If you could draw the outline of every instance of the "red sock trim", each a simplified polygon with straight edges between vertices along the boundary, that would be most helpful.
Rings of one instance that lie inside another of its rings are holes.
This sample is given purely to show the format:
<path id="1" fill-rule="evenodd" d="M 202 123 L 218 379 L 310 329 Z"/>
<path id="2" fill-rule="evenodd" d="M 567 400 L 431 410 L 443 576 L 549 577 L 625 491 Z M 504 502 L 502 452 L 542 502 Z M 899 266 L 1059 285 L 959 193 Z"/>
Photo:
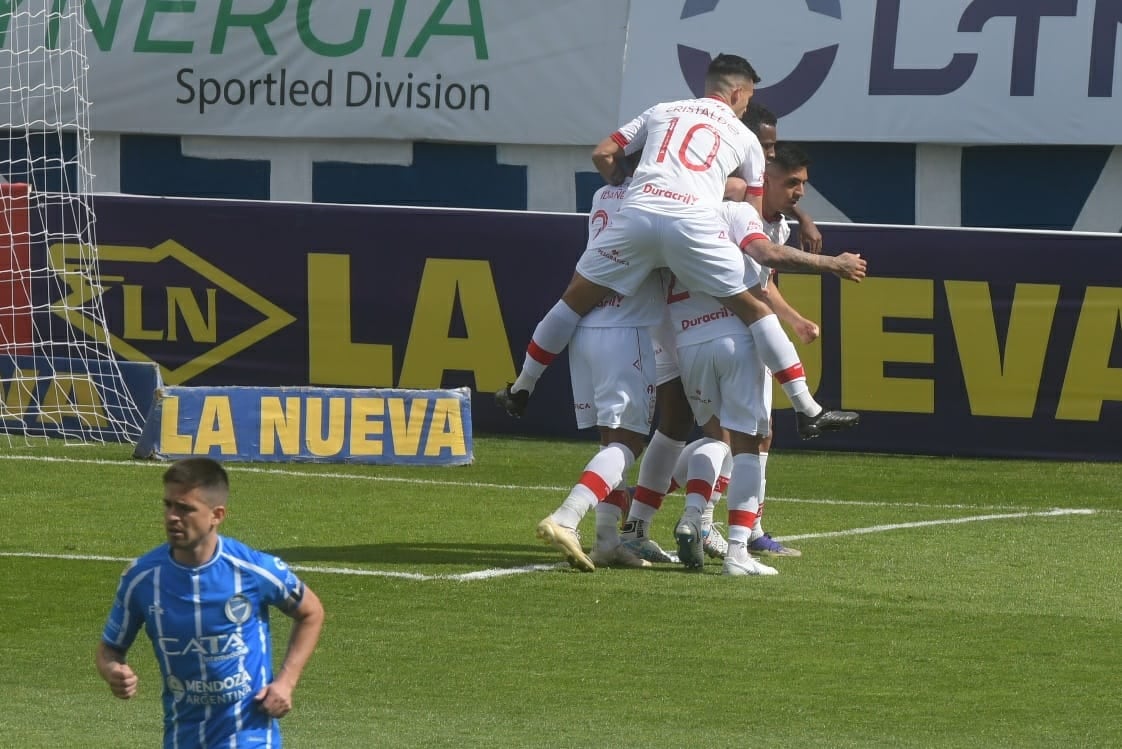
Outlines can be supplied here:
<path id="1" fill-rule="evenodd" d="M 729 509 L 729 526 L 742 526 L 750 528 L 754 525 L 757 517 L 757 513 L 746 511 Z"/>
<path id="2" fill-rule="evenodd" d="M 711 498 L 713 486 L 706 481 L 701 479 L 691 479 L 687 481 L 686 490 L 687 495 L 692 494 L 697 494 L 701 496 L 708 502 Z"/>
<path id="3" fill-rule="evenodd" d="M 730 477 L 726 476 L 719 476 L 716 483 L 714 487 L 714 491 L 718 492 L 723 494 L 727 489 L 730 482 Z"/>
<path id="4" fill-rule="evenodd" d="M 663 502 L 664 495 L 638 485 L 635 490 L 634 501 L 647 505 L 656 509 L 660 509 Z"/>
<path id="5" fill-rule="evenodd" d="M 803 365 L 800 361 L 781 371 L 774 373 L 776 380 L 782 384 L 801 378 L 806 377 Z"/>
<path id="6" fill-rule="evenodd" d="M 626 491 L 618 489 L 609 493 L 602 501 L 608 504 L 618 507 L 625 517 L 630 508 L 630 497 Z"/>
<path id="7" fill-rule="evenodd" d="M 550 365 L 557 355 L 556 353 L 552 353 L 542 348 L 535 342 L 531 340 L 527 348 L 527 355 L 534 360 L 544 365 Z"/>
<path id="8" fill-rule="evenodd" d="M 584 471 L 578 483 L 590 489 L 598 501 L 604 500 L 612 490 L 609 484 L 598 474 L 592 471 Z"/>

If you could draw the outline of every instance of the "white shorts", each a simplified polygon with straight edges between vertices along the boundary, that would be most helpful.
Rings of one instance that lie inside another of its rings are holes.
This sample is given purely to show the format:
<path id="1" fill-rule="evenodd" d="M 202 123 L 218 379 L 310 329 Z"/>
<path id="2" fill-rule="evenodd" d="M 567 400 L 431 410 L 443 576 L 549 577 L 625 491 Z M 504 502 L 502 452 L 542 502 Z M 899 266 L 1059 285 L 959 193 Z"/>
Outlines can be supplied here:
<path id="1" fill-rule="evenodd" d="M 769 433 L 771 385 L 764 366 L 760 360 L 751 334 L 745 333 L 680 347 L 677 353 L 682 370 L 683 386 L 698 424 L 703 426 L 715 415 L 725 429 L 765 438 Z"/>
<path id="2" fill-rule="evenodd" d="M 624 206 L 615 215 L 605 230 L 591 239 L 576 266 L 576 271 L 585 278 L 625 296 L 633 296 L 650 273 L 659 267 L 669 267 L 682 287 L 690 291 L 704 293 L 719 299 L 735 296 L 745 290 L 745 266 L 742 252 L 728 236 L 728 226 L 716 209 L 693 209 L 689 213 L 659 214 L 631 206 Z"/>
<path id="3" fill-rule="evenodd" d="M 655 409 L 654 358 L 653 346 L 647 328 L 610 328 L 578 327 L 569 345 L 569 357 L 574 409 L 578 428 L 583 429 L 595 426 L 627 430 L 645 436 L 649 434 Z"/>
<path id="4" fill-rule="evenodd" d="M 667 314 L 659 324 L 649 329 L 654 348 L 656 367 L 656 385 L 660 386 L 680 376 L 680 371 L 676 347 L 675 337 L 669 317 Z"/>

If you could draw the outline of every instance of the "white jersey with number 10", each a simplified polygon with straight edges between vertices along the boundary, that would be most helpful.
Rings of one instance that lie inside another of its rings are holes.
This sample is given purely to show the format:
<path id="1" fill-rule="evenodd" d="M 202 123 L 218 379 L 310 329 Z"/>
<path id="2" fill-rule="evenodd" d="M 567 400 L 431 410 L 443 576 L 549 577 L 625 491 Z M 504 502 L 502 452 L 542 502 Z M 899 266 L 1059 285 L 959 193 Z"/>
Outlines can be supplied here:
<path id="1" fill-rule="evenodd" d="M 715 98 L 707 97 L 658 104 L 623 126 L 610 137 L 628 154 L 643 151 L 625 200 L 626 204 L 662 213 L 678 213 L 688 209 L 713 210 L 719 206 L 724 196 L 726 179 L 733 175 L 748 182 L 750 194 L 762 194 L 765 155 L 758 139 L 740 120 L 728 104 Z"/>

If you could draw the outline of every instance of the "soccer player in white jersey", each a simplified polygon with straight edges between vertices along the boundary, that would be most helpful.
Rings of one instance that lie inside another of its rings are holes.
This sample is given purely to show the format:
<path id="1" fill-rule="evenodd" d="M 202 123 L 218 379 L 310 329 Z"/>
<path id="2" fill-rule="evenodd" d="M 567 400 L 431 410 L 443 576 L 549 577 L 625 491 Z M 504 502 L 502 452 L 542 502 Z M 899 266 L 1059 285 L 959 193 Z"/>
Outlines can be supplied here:
<path id="1" fill-rule="evenodd" d="M 662 289 L 659 274 L 652 274 L 631 297 L 610 295 L 580 320 L 568 351 L 577 428 L 599 427 L 601 449 L 585 467 L 580 479 L 560 506 L 537 525 L 537 536 L 562 552 L 572 567 L 590 572 L 597 566 L 643 567 L 651 566 L 620 544 L 618 529 L 630 498 L 621 486 L 625 475 L 644 448 L 654 412 L 654 355 L 648 328 L 663 317 Z M 604 186 L 594 196 L 589 218 L 590 242 L 613 222 L 627 183 L 620 186 Z M 596 511 L 596 540 L 591 555 L 585 555 L 577 529 L 581 519 L 594 507 Z"/>
<path id="2" fill-rule="evenodd" d="M 150 638 L 161 673 L 165 749 L 210 749 L 214 747 L 282 747 L 278 721 L 292 710 L 292 693 L 317 643 L 325 614 L 319 599 L 280 559 L 253 549 L 216 531 L 225 518 L 229 486 L 226 471 L 214 460 L 199 457 L 177 461 L 164 472 L 164 523 L 168 542 L 135 560 L 124 572 L 96 654 L 97 670 L 117 698 L 130 699 L 137 694 L 138 677 L 125 658 L 142 625 Z M 273 673 L 268 606 L 274 606 L 294 620 L 281 669 Z"/>
<path id="3" fill-rule="evenodd" d="M 765 304 L 748 292 L 743 281 L 743 262 L 717 212 L 726 193 L 726 178 L 734 174 L 748 183 L 747 198 L 759 206 L 765 160 L 758 140 L 740 120 L 760 78 L 746 59 L 733 55 L 717 55 L 707 71 L 705 97 L 657 104 L 605 139 L 593 152 L 593 163 L 610 184 L 619 184 L 625 175 L 624 162 L 628 155 L 643 152 L 615 221 L 586 248 L 567 290 L 536 328 L 516 382 L 496 393 L 496 402 L 512 415 L 521 416 L 539 376 L 569 341 L 579 319 L 611 292 L 631 297 L 654 269 L 669 266 L 683 287 L 717 298 L 747 325 L 764 323 L 751 329 L 762 357 L 778 372 L 789 342 L 780 327 L 766 322 L 770 313 Z M 826 424 L 837 417 L 811 399 L 794 404 L 809 423 L 819 420 Z"/>
<path id="4" fill-rule="evenodd" d="M 675 293 L 671 284 L 668 305 L 675 332 L 683 384 L 698 424 L 717 423 L 729 432 L 733 457 L 732 477 L 728 489 L 729 519 L 729 547 L 723 571 L 728 575 L 777 574 L 774 569 L 751 559 L 746 546 L 759 510 L 760 471 L 758 442 L 768 434 L 770 414 L 770 378 L 748 329 L 715 299 L 695 292 Z M 763 297 L 770 272 L 764 265 L 785 270 L 809 269 L 815 266 L 804 261 L 807 254 L 773 242 L 766 236 L 760 215 L 747 203 L 727 203 L 724 207 L 730 233 L 745 252 L 745 283 Z M 717 453 L 721 446 L 714 444 L 711 450 L 700 448 L 690 460 L 685 511 L 675 531 L 680 561 L 689 569 L 700 569 L 704 563 L 701 520 L 710 492 L 718 477 L 723 456 Z M 801 364 L 796 359 L 774 374 L 793 401 L 808 396 Z M 856 254 L 844 253 L 835 257 L 834 273 L 856 280 L 864 274 L 864 264 Z"/>

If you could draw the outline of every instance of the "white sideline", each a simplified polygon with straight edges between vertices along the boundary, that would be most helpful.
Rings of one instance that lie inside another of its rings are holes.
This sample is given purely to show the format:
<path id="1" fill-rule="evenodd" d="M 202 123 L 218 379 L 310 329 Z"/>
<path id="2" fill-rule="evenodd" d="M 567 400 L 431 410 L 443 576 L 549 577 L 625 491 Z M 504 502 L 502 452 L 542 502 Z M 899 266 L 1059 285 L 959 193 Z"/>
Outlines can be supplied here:
<path id="1" fill-rule="evenodd" d="M 568 493 L 573 486 L 500 484 L 494 483 L 432 479 L 325 471 L 319 472 L 257 467 L 237 464 L 227 468 L 231 474 L 250 473 L 315 478 L 454 487 L 475 488 L 529 492 Z M 771 502 L 849 506 L 886 507 L 932 509 L 1028 511 L 1032 508 L 1004 505 L 934 504 L 864 500 L 810 499 L 775 497 L 769 496 L 766 501 Z M 81 464 L 119 467 L 129 469 L 136 467 L 166 469 L 168 464 L 157 461 L 137 460 L 107 460 L 0 454 L 0 460 Z"/>
<path id="2" fill-rule="evenodd" d="M 465 573 L 429 575 L 418 573 L 363 569 L 358 568 L 291 565 L 292 569 L 302 572 L 379 577 L 423 581 L 443 580 L 464 582 L 490 579 L 533 572 L 548 571 L 567 568 L 567 563 L 559 562 L 551 564 L 536 564 L 510 568 L 492 568 Z M 776 538 L 781 541 L 787 541 L 848 536 L 934 526 L 986 521 L 1038 517 L 1045 518 L 1076 515 L 1095 515 L 1098 511 L 1091 509 L 1060 509 L 1044 511 L 995 514 L 872 526 L 838 531 L 794 535 Z M 81 561 L 130 562 L 132 558 L 95 555 L 55 554 L 36 552 L 0 552 L 0 557 L 17 558 L 32 558 Z"/>

